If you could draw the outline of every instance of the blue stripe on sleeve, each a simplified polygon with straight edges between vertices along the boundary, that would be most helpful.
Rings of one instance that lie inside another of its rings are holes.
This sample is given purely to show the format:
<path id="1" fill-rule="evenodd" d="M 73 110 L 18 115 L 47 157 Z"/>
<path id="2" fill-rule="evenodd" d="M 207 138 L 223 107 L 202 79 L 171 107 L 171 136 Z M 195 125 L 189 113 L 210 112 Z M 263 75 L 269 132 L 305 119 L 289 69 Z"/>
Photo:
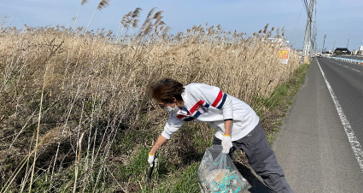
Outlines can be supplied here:
<path id="1" fill-rule="evenodd" d="M 183 110 L 187 112 L 189 112 L 183 105 L 182 110 Z"/>
<path id="2" fill-rule="evenodd" d="M 194 119 L 194 117 L 189 117 L 185 119 L 182 120 L 185 121 L 193 121 Z"/>
<path id="3" fill-rule="evenodd" d="M 198 111 L 197 111 L 194 116 L 194 118 L 200 117 L 199 116 L 201 113 Z"/>
<path id="4" fill-rule="evenodd" d="M 225 102 L 227 95 L 228 94 L 224 94 L 222 100 L 222 101 L 218 107 L 216 108 L 221 109 L 222 108 Z"/>

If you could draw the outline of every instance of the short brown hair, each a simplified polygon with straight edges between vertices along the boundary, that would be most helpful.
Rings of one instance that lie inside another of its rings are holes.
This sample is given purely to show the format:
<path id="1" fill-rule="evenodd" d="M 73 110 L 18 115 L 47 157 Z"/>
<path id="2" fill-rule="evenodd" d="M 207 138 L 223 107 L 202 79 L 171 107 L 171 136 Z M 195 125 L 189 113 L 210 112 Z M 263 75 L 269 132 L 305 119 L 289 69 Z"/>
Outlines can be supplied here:
<path id="1" fill-rule="evenodd" d="M 170 103 L 172 102 L 172 98 L 174 97 L 178 100 L 182 100 L 181 94 L 185 91 L 184 90 L 183 84 L 175 80 L 167 78 L 165 78 L 153 83 L 149 86 L 148 91 L 149 96 L 150 96 L 155 99 L 166 103 Z"/>

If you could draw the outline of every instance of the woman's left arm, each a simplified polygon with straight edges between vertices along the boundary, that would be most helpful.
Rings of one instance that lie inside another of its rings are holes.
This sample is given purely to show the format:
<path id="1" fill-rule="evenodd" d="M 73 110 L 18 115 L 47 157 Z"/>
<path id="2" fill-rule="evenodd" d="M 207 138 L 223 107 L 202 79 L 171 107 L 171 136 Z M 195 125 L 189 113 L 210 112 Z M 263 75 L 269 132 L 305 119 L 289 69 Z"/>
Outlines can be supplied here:
<path id="1" fill-rule="evenodd" d="M 232 148 L 231 134 L 233 119 L 233 108 L 231 99 L 217 87 L 207 85 L 203 84 L 205 85 L 200 85 L 198 89 L 193 93 L 196 99 L 200 98 L 207 103 L 214 107 L 223 111 L 223 117 L 225 124 L 225 131 L 223 135 L 222 142 L 221 144 L 223 147 L 222 153 L 226 153 L 225 154 L 229 153 L 231 146 Z"/>
<path id="2" fill-rule="evenodd" d="M 223 121 L 225 122 L 225 131 L 224 135 L 228 135 L 231 136 L 231 132 L 232 124 L 233 120 L 231 119 Z"/>

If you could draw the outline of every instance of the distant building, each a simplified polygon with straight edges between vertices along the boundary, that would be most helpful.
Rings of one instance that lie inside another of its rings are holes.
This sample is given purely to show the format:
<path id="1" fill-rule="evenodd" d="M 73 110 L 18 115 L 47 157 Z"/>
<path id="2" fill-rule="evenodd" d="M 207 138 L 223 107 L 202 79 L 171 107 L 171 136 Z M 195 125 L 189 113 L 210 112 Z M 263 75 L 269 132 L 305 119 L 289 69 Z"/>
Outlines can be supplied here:
<path id="1" fill-rule="evenodd" d="M 336 55 L 349 55 L 352 53 L 346 48 L 336 48 L 333 53 Z"/>
<path id="2" fill-rule="evenodd" d="M 333 53 L 332 50 L 324 50 L 324 52 L 322 52 L 322 55 L 325 56 L 332 56 Z"/>
<path id="3" fill-rule="evenodd" d="M 357 55 L 358 54 L 358 50 L 352 50 L 352 55 Z"/>
<path id="4" fill-rule="evenodd" d="M 285 38 L 268 38 L 268 41 L 273 42 L 281 46 L 285 46 L 288 47 L 289 45 L 289 41 L 284 39 Z"/>
<path id="5" fill-rule="evenodd" d="M 360 46 L 358 51 L 357 55 L 363 55 L 363 46 Z"/>

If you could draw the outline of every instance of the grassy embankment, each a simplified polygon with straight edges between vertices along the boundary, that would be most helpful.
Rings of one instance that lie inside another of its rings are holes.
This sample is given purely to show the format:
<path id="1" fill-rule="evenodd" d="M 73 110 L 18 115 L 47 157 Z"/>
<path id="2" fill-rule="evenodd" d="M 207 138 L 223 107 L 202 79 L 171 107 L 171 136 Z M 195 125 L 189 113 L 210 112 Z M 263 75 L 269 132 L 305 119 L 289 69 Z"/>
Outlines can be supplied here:
<path id="1" fill-rule="evenodd" d="M 249 37 L 245 33 L 226 32 L 219 26 L 195 26 L 174 36 L 168 33 L 169 28 L 162 20 L 162 12 L 152 9 L 142 25 L 137 29 L 138 13 L 131 12 L 122 19 L 123 26 L 117 34 L 101 30 L 84 32 L 82 28 L 75 30 L 62 27 L 50 28 L 27 28 L 23 30 L 5 27 L 0 30 L 0 138 L 0 191 L 15 192 L 29 191 L 38 192 L 198 192 L 199 188 L 196 184 L 196 172 L 205 148 L 211 145 L 213 131 L 204 124 L 188 123 L 159 151 L 160 158 L 151 183 L 146 188 L 146 175 L 148 170 L 147 155 L 152 145 L 163 129 L 167 116 L 154 102 L 145 97 L 145 88 L 151 82 L 163 77 L 171 77 L 185 84 L 193 82 L 202 82 L 220 87 L 225 92 L 243 100 L 252 106 L 259 114 L 268 134 L 276 131 L 294 94 L 302 81 L 307 67 L 299 65 L 299 59 L 296 53 L 291 53 L 288 65 L 281 64 L 277 56 L 280 45 L 265 40 L 270 37 L 283 37 L 283 31 L 265 28 Z M 244 157 L 237 156 L 235 162 L 244 163 Z"/>

